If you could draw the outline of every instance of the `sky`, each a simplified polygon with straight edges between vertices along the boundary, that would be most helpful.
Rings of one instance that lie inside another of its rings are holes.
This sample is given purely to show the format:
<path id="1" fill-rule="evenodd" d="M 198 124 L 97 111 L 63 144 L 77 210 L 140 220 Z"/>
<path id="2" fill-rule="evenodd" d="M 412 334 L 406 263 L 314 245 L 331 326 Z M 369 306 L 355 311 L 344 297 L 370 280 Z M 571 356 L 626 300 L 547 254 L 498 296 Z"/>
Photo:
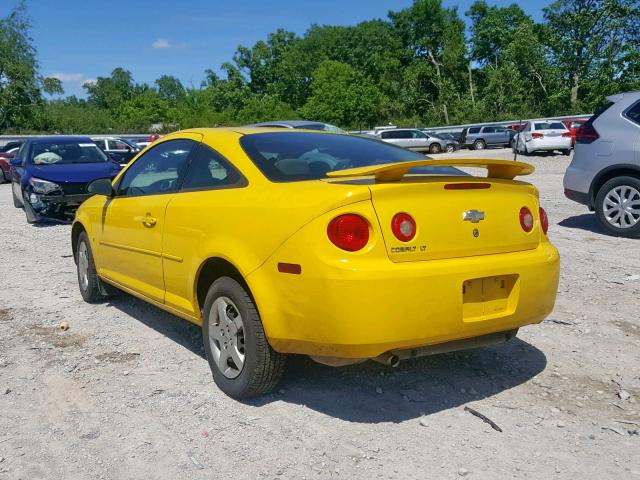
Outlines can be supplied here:
<path id="1" fill-rule="evenodd" d="M 26 0 L 33 27 L 31 33 L 37 51 L 42 75 L 56 77 L 63 81 L 66 95 L 84 96 L 83 83 L 109 74 L 116 67 L 122 67 L 132 72 L 135 81 L 151 83 L 163 74 L 175 75 L 187 86 L 199 86 L 206 69 L 217 71 L 222 63 L 231 59 L 238 45 L 250 46 L 280 27 L 302 35 L 311 24 L 351 25 L 374 18 L 386 18 L 388 10 L 399 10 L 412 4 L 412 0 L 325 0 L 308 2 L 304 0 L 172 0 Z M 531 0 L 521 6 L 538 21 L 542 18 L 541 10 L 549 1 Z M 446 7 L 456 6 L 463 15 L 473 0 L 442 0 Z M 0 17 L 5 17 L 18 0 L 0 0 Z M 487 0 L 490 5 L 506 6 L 514 0 Z"/>

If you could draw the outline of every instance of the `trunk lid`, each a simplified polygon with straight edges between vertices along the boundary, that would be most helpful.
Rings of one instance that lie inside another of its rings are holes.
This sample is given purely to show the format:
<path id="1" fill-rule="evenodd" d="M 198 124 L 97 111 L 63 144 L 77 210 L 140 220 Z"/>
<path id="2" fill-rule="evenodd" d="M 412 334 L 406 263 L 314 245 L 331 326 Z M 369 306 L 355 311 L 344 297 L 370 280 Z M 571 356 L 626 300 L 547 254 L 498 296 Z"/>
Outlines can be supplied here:
<path id="1" fill-rule="evenodd" d="M 377 214 L 389 257 L 394 262 L 402 262 L 454 258 L 529 250 L 537 247 L 540 241 L 537 194 L 533 186 L 519 182 L 468 177 L 409 177 L 403 182 L 370 185 L 373 205 Z M 415 237 L 408 242 L 401 241 L 395 237 L 391 227 L 393 217 L 402 211 L 412 216 L 417 225 Z M 536 220 L 533 230 L 527 234 L 520 225 L 520 208 L 527 206 Z M 455 185 L 464 185 L 465 189 L 459 189 Z M 467 189 L 467 184 L 477 188 Z"/>
<path id="2" fill-rule="evenodd" d="M 525 175 L 533 172 L 533 167 L 525 163 L 490 159 L 450 159 L 446 160 L 423 160 L 351 169 L 328 173 L 329 177 L 358 177 L 374 175 L 375 179 L 369 183 L 373 205 L 376 212 L 389 258 L 394 262 L 406 262 L 453 258 L 521 251 L 534 249 L 539 245 L 541 237 L 537 190 L 530 184 L 513 180 L 516 175 Z M 434 174 L 405 176 L 412 168 L 454 166 L 487 168 L 488 178 L 462 175 L 448 175 Z M 416 233 L 414 238 L 406 242 L 399 240 L 392 231 L 393 217 L 399 213 L 406 213 L 412 216 L 416 224 Z M 520 223 L 520 210 L 527 206 L 534 218 L 534 226 L 531 232 L 525 232 Z"/>

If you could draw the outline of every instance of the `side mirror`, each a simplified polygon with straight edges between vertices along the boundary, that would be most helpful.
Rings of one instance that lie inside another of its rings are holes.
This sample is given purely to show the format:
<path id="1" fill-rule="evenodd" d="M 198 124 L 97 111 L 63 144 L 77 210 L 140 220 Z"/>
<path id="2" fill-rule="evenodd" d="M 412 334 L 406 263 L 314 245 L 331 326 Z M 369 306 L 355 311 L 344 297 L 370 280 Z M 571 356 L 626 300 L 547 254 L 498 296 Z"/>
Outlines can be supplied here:
<path id="1" fill-rule="evenodd" d="M 112 184 L 111 180 L 107 178 L 102 178 L 93 181 L 88 185 L 87 190 L 90 193 L 111 197 L 115 194 Z"/>
<path id="2" fill-rule="evenodd" d="M 9 161 L 9 165 L 15 167 L 19 167 L 23 164 L 22 163 L 21 159 L 17 158 L 11 158 Z"/>

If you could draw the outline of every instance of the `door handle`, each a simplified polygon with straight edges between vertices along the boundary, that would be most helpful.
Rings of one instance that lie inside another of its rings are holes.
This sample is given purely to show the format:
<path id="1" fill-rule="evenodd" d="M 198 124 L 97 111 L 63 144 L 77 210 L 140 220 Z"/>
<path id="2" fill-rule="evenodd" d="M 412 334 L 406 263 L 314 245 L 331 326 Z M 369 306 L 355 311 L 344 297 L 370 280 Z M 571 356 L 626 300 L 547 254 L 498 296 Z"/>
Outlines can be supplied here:
<path id="1" fill-rule="evenodd" d="M 157 221 L 157 219 L 147 214 L 146 216 L 142 217 L 141 221 L 145 227 L 151 228 L 152 227 L 156 225 Z"/>

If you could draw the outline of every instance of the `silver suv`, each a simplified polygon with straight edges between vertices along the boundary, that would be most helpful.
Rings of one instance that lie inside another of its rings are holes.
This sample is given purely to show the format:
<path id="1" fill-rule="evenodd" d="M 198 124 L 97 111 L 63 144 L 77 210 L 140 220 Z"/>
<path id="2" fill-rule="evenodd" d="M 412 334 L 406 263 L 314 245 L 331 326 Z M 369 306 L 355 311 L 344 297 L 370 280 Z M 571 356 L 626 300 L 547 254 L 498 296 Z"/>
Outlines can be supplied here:
<path id="1" fill-rule="evenodd" d="M 472 127 L 463 129 L 461 142 L 463 146 L 471 148 L 475 150 L 481 150 L 489 146 L 509 146 L 514 132 L 502 126 L 482 126 L 478 127 Z"/>
<path id="2" fill-rule="evenodd" d="M 598 221 L 606 231 L 614 235 L 635 238 L 640 237 L 640 91 L 619 94 L 608 97 L 609 103 L 577 131 L 574 157 L 564 176 L 565 195 L 570 199 L 588 206 L 591 211 L 595 211 Z"/>
<path id="3" fill-rule="evenodd" d="M 417 129 L 385 129 L 374 132 L 374 134 L 383 141 L 405 148 L 415 151 L 422 152 L 428 152 L 434 154 L 444 151 L 454 151 L 455 147 L 452 143 L 450 148 L 446 141 Z"/>

